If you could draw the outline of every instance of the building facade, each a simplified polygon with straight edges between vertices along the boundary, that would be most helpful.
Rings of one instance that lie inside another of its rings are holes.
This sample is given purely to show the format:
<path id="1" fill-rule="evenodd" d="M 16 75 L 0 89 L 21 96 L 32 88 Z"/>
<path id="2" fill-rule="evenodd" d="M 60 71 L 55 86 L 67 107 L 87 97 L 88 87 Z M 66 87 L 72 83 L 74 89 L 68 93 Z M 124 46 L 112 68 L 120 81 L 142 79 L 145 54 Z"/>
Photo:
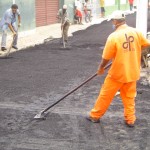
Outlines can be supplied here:
<path id="1" fill-rule="evenodd" d="M 128 0 L 110 0 L 112 1 L 108 0 L 105 0 L 105 5 L 106 15 L 110 15 L 114 10 L 128 10 L 129 9 L 129 5 Z"/>
<path id="2" fill-rule="evenodd" d="M 57 22 L 57 18 L 56 17 L 59 7 L 59 0 L 35 0 L 36 16 L 36 25 L 37 27 L 42 26 L 43 26 L 55 23 Z"/>

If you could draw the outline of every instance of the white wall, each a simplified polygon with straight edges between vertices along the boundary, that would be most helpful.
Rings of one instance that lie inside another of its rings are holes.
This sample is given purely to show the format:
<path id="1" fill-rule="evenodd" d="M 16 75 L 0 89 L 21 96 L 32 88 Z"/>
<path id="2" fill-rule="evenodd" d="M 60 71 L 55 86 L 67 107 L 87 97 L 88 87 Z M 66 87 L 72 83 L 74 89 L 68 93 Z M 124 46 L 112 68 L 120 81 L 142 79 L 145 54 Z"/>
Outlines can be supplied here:
<path id="1" fill-rule="evenodd" d="M 146 38 L 147 32 L 147 20 L 148 6 L 148 0 L 137 0 L 137 9 L 136 24 L 136 28 L 141 31 L 144 35 Z"/>
<path id="2" fill-rule="evenodd" d="M 115 5 L 115 0 L 105 0 L 105 6 L 111 6 Z"/>

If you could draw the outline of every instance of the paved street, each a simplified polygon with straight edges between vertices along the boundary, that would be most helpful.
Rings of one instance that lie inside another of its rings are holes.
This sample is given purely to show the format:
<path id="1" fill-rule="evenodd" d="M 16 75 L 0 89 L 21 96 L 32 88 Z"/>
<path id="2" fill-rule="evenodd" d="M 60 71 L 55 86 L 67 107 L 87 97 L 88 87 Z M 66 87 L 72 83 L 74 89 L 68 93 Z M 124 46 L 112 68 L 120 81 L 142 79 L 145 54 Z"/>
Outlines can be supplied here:
<path id="1" fill-rule="evenodd" d="M 128 128 L 124 125 L 123 114 L 123 108 L 121 100 L 119 96 L 116 97 L 113 102 L 108 111 L 99 124 L 93 124 L 85 119 L 85 116 L 89 110 L 93 107 L 94 103 L 104 79 L 105 75 L 97 77 L 83 87 L 50 110 L 46 120 L 42 121 L 33 120 L 33 117 L 40 111 L 56 101 L 71 89 L 72 89 L 94 73 L 97 69 L 101 56 L 103 47 L 106 41 L 107 36 L 112 32 L 111 22 L 104 21 L 102 24 L 94 25 L 85 30 L 74 33 L 74 36 L 69 39 L 72 46 L 72 49 L 62 49 L 58 39 L 20 51 L 11 55 L 8 59 L 1 59 L 0 62 L 0 118 L 0 150 L 150 150 L 150 95 L 150 86 L 144 86 L 138 82 L 138 94 L 136 100 L 137 123 L 135 128 Z M 135 14 L 128 16 L 127 21 L 130 25 L 135 26 Z"/>

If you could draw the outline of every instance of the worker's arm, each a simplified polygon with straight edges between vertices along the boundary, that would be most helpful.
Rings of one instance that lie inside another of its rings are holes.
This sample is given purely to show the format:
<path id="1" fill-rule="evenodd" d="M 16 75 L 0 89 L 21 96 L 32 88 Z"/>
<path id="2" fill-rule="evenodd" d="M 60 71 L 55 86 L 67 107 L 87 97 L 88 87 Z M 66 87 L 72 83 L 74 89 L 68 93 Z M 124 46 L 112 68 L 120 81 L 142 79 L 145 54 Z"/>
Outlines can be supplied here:
<path id="1" fill-rule="evenodd" d="M 8 24 L 9 29 L 11 30 L 14 35 L 16 35 L 16 33 L 11 24 Z"/>
<path id="2" fill-rule="evenodd" d="M 97 74 L 99 75 L 103 74 L 105 70 L 104 71 L 104 67 L 108 64 L 109 61 L 114 59 L 116 54 L 116 45 L 114 40 L 112 40 L 116 38 L 115 37 L 109 36 L 105 45 L 105 47 L 103 51 L 102 58 L 102 60 L 98 69 Z"/>
<path id="3" fill-rule="evenodd" d="M 16 35 L 16 33 L 13 27 L 11 21 L 12 23 L 12 16 L 11 15 L 7 13 L 6 16 L 6 23 L 8 26 L 11 32 L 15 35 Z"/>
<path id="4" fill-rule="evenodd" d="M 67 12 L 64 16 L 64 17 L 61 27 L 63 28 L 67 21 L 68 22 L 69 22 L 69 18 L 68 20 L 69 16 Z"/>
<path id="5" fill-rule="evenodd" d="M 142 46 L 142 50 L 146 49 L 150 49 L 150 42 L 148 46 Z"/>
<path id="6" fill-rule="evenodd" d="M 140 31 L 139 34 L 141 38 L 141 48 L 142 50 L 147 49 L 149 49 L 150 47 L 150 40 L 144 37 L 142 33 Z"/>
<path id="7" fill-rule="evenodd" d="M 20 28 L 21 24 L 21 17 L 22 16 L 18 15 L 18 25 Z"/>
<path id="8" fill-rule="evenodd" d="M 62 20 L 61 29 L 62 31 L 66 22 L 65 19 L 63 22 Z"/>
<path id="9" fill-rule="evenodd" d="M 116 46 L 114 41 L 112 40 L 116 38 L 115 37 L 109 36 L 105 45 L 105 47 L 103 51 L 102 58 L 102 60 L 98 69 L 97 74 L 99 75 L 103 74 L 105 70 L 104 71 L 104 67 L 108 64 L 109 61 L 114 59 L 115 58 L 116 50 Z"/>
<path id="10" fill-rule="evenodd" d="M 104 71 L 104 67 L 108 64 L 109 60 L 105 59 L 102 58 L 102 60 L 98 69 L 97 74 L 99 75 L 103 74 L 105 70 Z"/>

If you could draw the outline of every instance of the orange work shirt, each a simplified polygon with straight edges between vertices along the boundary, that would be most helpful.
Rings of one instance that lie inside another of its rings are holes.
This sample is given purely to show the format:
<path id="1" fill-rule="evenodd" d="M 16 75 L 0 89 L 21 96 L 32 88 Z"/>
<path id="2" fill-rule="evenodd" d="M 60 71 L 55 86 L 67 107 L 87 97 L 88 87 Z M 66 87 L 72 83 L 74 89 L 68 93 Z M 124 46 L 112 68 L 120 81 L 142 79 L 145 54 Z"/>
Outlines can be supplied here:
<path id="1" fill-rule="evenodd" d="M 136 81 L 140 78 L 141 55 L 141 47 L 144 46 L 148 46 L 150 45 L 150 41 L 145 38 L 142 33 L 138 31 L 134 28 L 130 27 L 125 24 L 118 27 L 116 31 L 111 34 L 108 38 L 102 55 L 103 59 L 112 60 L 113 62 L 111 67 L 108 73 L 111 78 L 120 82 L 125 83 Z"/>

